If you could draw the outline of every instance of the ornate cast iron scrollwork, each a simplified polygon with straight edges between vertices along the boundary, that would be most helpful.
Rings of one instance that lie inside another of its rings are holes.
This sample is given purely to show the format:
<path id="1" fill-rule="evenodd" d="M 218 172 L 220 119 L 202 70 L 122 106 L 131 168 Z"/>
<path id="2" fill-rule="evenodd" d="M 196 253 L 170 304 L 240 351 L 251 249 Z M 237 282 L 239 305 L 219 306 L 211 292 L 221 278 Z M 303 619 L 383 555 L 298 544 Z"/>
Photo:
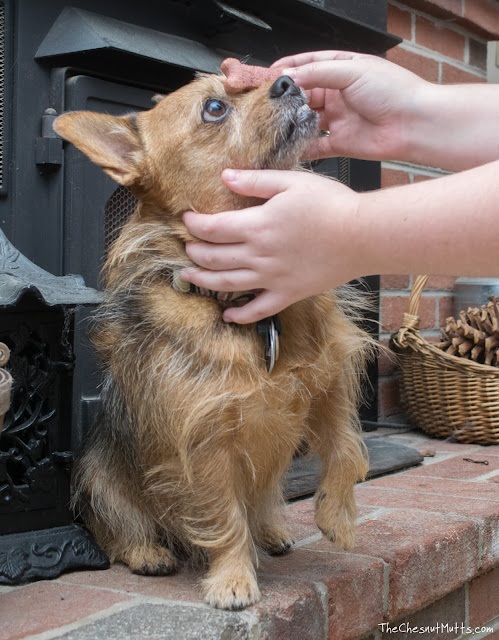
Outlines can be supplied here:
<path id="1" fill-rule="evenodd" d="M 74 526 L 66 526 L 16 535 L 15 546 L 4 549 L 0 548 L 0 584 L 19 584 L 34 578 L 54 578 L 67 569 L 82 568 L 99 568 L 104 569 L 109 567 L 108 559 L 85 530 Z"/>
<path id="2" fill-rule="evenodd" d="M 54 490 L 54 453 L 50 450 L 49 433 L 57 410 L 55 404 L 54 387 L 57 383 L 57 366 L 50 357 L 50 346 L 28 324 L 23 323 L 7 336 L 3 335 L 4 342 L 10 342 L 11 356 L 10 371 L 15 382 L 11 402 L 11 410 L 6 416 L 0 447 L 0 510 L 14 511 L 32 506 L 40 506 L 40 497 L 44 506 L 54 506 L 57 496 Z M 69 359 L 66 364 L 72 365 Z"/>
<path id="3" fill-rule="evenodd" d="M 69 276 L 58 278 L 41 270 L 19 253 L 0 232 L 0 338 L 10 350 L 8 369 L 13 379 L 10 409 L 6 414 L 0 438 L 0 584 L 18 584 L 30 579 L 55 577 L 65 570 L 80 567 L 106 568 L 108 561 L 86 530 L 73 524 L 69 504 L 69 473 L 72 456 L 70 448 L 72 425 L 72 390 L 74 359 L 72 342 L 74 310 L 78 304 L 95 304 L 101 297 L 97 291 L 86 288 L 80 278 Z"/>

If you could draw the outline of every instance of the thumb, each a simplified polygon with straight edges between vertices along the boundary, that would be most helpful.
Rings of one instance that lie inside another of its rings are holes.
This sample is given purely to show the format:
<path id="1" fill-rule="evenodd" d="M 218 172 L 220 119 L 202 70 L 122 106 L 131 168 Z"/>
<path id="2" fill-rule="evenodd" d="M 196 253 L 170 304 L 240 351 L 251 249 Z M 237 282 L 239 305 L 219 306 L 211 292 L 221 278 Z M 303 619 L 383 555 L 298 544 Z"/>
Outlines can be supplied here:
<path id="1" fill-rule="evenodd" d="M 340 149 L 335 146 L 335 136 L 326 136 L 313 139 L 306 148 L 301 157 L 301 161 L 308 161 L 334 157 L 342 155 L 343 149 Z"/>
<path id="2" fill-rule="evenodd" d="M 279 297 L 277 293 L 265 290 L 252 301 L 241 307 L 231 307 L 225 310 L 223 314 L 223 318 L 225 322 L 232 322 L 240 324 L 246 324 L 256 322 L 264 318 L 272 316 L 283 310 L 289 303 Z"/>
<path id="3" fill-rule="evenodd" d="M 251 196 L 264 199 L 269 199 L 281 192 L 286 191 L 297 179 L 296 172 L 289 171 L 267 170 L 243 170 L 225 169 L 222 174 L 222 178 L 225 185 L 233 191 L 242 195 Z"/>

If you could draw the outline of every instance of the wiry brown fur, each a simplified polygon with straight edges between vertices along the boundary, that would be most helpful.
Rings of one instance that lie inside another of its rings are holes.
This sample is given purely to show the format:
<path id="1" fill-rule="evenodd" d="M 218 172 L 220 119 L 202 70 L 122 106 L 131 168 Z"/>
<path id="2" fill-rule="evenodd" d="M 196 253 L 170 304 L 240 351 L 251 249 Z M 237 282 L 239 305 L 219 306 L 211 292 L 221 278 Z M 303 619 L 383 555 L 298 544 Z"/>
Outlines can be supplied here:
<path id="1" fill-rule="evenodd" d="M 271 375 L 266 374 L 262 339 L 252 325 L 240 326 L 223 323 L 218 301 L 172 289 L 172 272 L 189 264 L 183 245 L 188 236 L 180 215 L 189 208 L 205 212 L 244 207 L 252 202 L 225 189 L 219 177 L 224 166 L 293 168 L 313 127 L 287 140 L 289 122 L 304 98 L 269 98 L 269 84 L 245 94 L 226 96 L 221 76 L 205 76 L 165 98 L 148 112 L 122 118 L 83 112 L 64 114 L 56 123 L 56 131 L 73 142 L 121 184 L 131 185 L 141 203 L 111 249 L 104 271 L 106 299 L 97 316 L 94 342 L 105 369 L 102 415 L 87 438 L 74 472 L 74 504 L 82 511 L 97 540 L 113 561 L 125 562 L 135 573 L 164 574 L 175 570 L 177 549 L 201 550 L 210 565 L 204 581 L 205 601 L 222 608 L 242 608 L 260 599 L 254 571 L 255 548 L 278 554 L 293 543 L 284 526 L 281 480 L 297 447 L 305 439 L 323 461 L 323 473 L 316 503 L 316 522 L 328 538 L 345 549 L 353 546 L 355 514 L 353 486 L 367 471 L 357 417 L 360 378 L 369 340 L 346 314 L 338 292 L 315 296 L 292 305 L 281 313 L 282 331 L 280 356 Z M 204 101 L 215 96 L 231 104 L 231 112 L 223 123 L 206 123 L 200 119 Z"/>

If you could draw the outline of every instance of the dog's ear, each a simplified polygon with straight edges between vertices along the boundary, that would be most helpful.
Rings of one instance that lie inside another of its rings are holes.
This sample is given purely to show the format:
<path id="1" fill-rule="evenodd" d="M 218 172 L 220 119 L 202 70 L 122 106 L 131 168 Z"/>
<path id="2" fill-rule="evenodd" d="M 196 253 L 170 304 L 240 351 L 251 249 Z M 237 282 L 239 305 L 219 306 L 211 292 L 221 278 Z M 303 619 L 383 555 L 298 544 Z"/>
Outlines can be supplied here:
<path id="1" fill-rule="evenodd" d="M 117 117 L 109 115 L 85 111 L 75 111 L 61 115 L 55 121 L 53 127 L 57 134 L 72 143 L 98 165 L 112 178 L 122 185 L 130 186 L 140 178 L 143 161 L 143 148 L 137 128 L 135 116 L 129 116 Z"/>

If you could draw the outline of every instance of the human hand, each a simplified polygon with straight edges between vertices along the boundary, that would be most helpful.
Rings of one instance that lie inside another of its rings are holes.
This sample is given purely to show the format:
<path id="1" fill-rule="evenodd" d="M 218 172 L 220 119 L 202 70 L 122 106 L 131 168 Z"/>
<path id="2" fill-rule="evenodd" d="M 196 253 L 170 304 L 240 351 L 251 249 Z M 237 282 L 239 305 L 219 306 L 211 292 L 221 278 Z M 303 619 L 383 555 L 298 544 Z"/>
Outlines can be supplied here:
<path id="1" fill-rule="evenodd" d="M 309 93 L 309 106 L 320 114 L 320 128 L 330 131 L 330 136 L 318 138 L 311 143 L 304 155 L 304 159 L 340 156 L 379 160 L 405 160 L 414 130 L 414 121 L 421 109 L 420 100 L 431 94 L 436 86 L 405 69 L 384 59 L 375 56 L 338 51 L 319 51 L 282 58 L 271 66 L 278 67 Z"/>
<path id="2" fill-rule="evenodd" d="M 361 196 L 341 183 L 306 172 L 224 170 L 222 176 L 225 184 L 236 193 L 268 199 L 264 204 L 246 209 L 207 215 L 191 212 L 184 213 L 184 221 L 188 230 L 203 242 L 186 244 L 188 257 L 202 268 L 198 269 L 190 268 L 182 271 L 182 278 L 200 287 L 218 291 L 244 291 L 256 289 L 264 290 L 253 300 L 242 307 L 227 309 L 223 315 L 225 321 L 245 324 L 273 315 L 294 302 L 342 284 L 364 274 L 363 268 L 362 234 L 352 232 Z"/>

